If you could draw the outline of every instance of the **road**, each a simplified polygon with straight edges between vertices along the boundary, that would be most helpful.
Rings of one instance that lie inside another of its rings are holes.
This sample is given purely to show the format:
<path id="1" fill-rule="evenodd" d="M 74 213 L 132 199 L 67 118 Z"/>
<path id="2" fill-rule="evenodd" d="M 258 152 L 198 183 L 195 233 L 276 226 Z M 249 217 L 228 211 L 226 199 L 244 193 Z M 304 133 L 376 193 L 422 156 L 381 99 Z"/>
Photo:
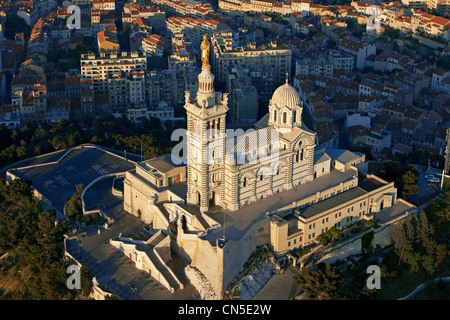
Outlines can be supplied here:
<path id="1" fill-rule="evenodd" d="M 350 146 L 348 135 L 345 125 L 345 123 L 344 119 L 340 119 L 335 121 L 335 124 L 337 124 L 339 130 L 339 134 L 338 147 L 341 149 L 348 149 Z"/>

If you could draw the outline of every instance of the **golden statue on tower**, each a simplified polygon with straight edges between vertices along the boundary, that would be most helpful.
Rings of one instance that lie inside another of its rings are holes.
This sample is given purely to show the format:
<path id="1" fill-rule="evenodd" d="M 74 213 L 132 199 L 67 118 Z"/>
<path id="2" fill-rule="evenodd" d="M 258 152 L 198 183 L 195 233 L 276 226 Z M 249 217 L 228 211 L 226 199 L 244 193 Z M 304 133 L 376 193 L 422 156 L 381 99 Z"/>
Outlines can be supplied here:
<path id="1" fill-rule="evenodd" d="M 210 44 L 207 38 L 207 35 L 203 35 L 203 40 L 201 44 L 201 54 L 202 68 L 209 68 L 210 66 L 209 62 L 210 50 Z"/>

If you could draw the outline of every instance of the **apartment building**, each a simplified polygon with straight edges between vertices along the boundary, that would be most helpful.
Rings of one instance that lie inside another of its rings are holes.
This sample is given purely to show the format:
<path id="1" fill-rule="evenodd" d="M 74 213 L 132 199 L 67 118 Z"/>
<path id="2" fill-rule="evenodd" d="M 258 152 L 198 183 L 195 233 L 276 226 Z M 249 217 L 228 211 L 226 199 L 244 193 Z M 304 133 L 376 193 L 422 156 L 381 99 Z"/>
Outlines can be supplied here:
<path id="1" fill-rule="evenodd" d="M 202 1 L 194 0 L 177 0 L 179 1 L 171 0 L 153 0 L 152 3 L 157 5 L 166 12 L 168 16 L 188 17 L 198 14 L 198 10 L 197 9 L 201 8 L 202 14 L 206 14 L 209 12 L 213 12 L 212 6 L 208 3 L 202 3 Z"/>
<path id="2" fill-rule="evenodd" d="M 420 11 L 415 11 L 411 17 L 411 28 L 413 32 L 421 32 L 430 36 L 440 37 L 450 42 L 450 20 L 442 17 L 436 16 Z"/>
<path id="3" fill-rule="evenodd" d="M 110 73 L 109 72 L 107 80 L 110 106 L 114 108 L 127 108 L 131 104 L 138 104 L 145 101 L 145 76 L 144 71 L 138 70 L 134 70 L 130 72 Z"/>
<path id="4" fill-rule="evenodd" d="M 127 53 L 129 52 L 122 52 L 121 54 L 113 53 L 87 54 L 82 54 L 80 59 L 81 73 L 83 79 L 92 79 L 94 83 L 94 91 L 97 93 L 108 93 L 108 76 L 111 74 L 120 74 L 123 72 L 128 73 L 134 70 L 138 70 L 145 71 L 147 67 L 147 63 L 146 58 L 143 54 L 135 52 Z"/>
<path id="5" fill-rule="evenodd" d="M 146 105 L 150 108 L 156 108 L 159 104 L 160 101 L 164 100 L 170 102 L 172 106 L 180 105 L 184 99 L 186 91 L 190 92 L 193 97 L 198 89 L 198 84 L 197 77 L 200 72 L 197 67 L 187 67 L 183 69 L 169 70 L 164 70 L 160 72 L 154 71 L 150 71 L 146 73 L 145 82 L 146 80 L 145 89 L 145 93 Z"/>
<path id="6" fill-rule="evenodd" d="M 227 71 L 226 92 L 232 92 L 231 80 L 236 79 L 251 79 L 251 84 L 255 87 L 258 94 L 258 99 L 264 103 L 268 103 L 272 95 L 274 86 L 276 85 L 273 69 L 270 64 L 249 64 L 245 65 L 237 64 L 228 66 Z M 232 99 L 230 99 L 230 104 L 232 104 Z"/>
<path id="7" fill-rule="evenodd" d="M 213 34 L 211 41 L 212 49 L 211 62 L 215 75 L 219 81 L 226 81 L 227 68 L 231 65 L 242 64 L 242 65 L 251 64 L 270 64 L 274 72 L 274 76 L 276 83 L 283 83 L 286 78 L 286 73 L 291 74 L 291 60 L 292 52 L 290 47 L 282 45 L 281 46 L 274 42 L 264 46 L 259 47 L 253 46 L 245 48 L 236 48 L 234 44 L 232 32 L 225 31 Z"/>
<path id="8" fill-rule="evenodd" d="M 251 78 L 235 78 L 230 81 L 230 90 L 229 113 L 227 116 L 231 119 L 228 119 L 232 122 L 241 123 L 255 123 L 258 119 L 258 104 L 259 100 L 258 93 L 255 87 L 252 83 Z"/>
<path id="9" fill-rule="evenodd" d="M 268 0 L 219 0 L 218 5 L 221 10 L 228 11 L 242 11 L 246 12 L 267 13 L 277 13 L 283 15 L 290 14 L 296 12 L 306 16 L 310 14 L 310 0 L 300 0 L 286 1 L 276 2 Z"/>
<path id="10" fill-rule="evenodd" d="M 244 11 L 243 8 L 242 1 L 240 0 L 218 0 L 218 5 L 219 9 L 224 11 L 231 12 L 235 11 L 240 12 Z"/>
<path id="11" fill-rule="evenodd" d="M 103 52 L 106 53 L 114 52 L 118 53 L 120 48 L 119 44 L 119 40 L 118 40 L 116 27 L 115 25 L 109 27 L 105 30 L 101 31 L 97 34 L 97 38 L 98 52 L 99 54 Z"/>
<path id="12" fill-rule="evenodd" d="M 106 10 L 92 10 L 91 15 L 91 31 L 94 37 L 95 36 L 96 36 L 99 32 L 104 30 L 111 26 L 115 26 L 114 13 L 114 11 Z"/>
<path id="13" fill-rule="evenodd" d="M 321 55 L 313 57 L 306 57 L 300 60 L 296 60 L 296 75 L 310 75 L 321 76 L 332 77 L 334 68 L 333 67 L 333 63 L 324 55 Z"/>
<path id="14" fill-rule="evenodd" d="M 431 85 L 431 89 L 441 92 L 445 93 L 450 94 L 450 71 L 445 70 L 437 68 L 432 74 Z"/>
<path id="15" fill-rule="evenodd" d="M 188 67 L 195 67 L 196 59 L 194 49 L 192 43 L 189 39 L 185 39 L 184 35 L 181 33 L 172 35 L 172 54 L 168 58 L 168 70 L 181 70 Z"/>
<path id="16" fill-rule="evenodd" d="M 159 8 L 144 5 L 140 5 L 135 3 L 126 3 L 124 6 L 124 10 L 122 14 L 122 23 L 127 24 L 132 23 L 134 19 L 139 18 L 143 19 L 143 21 L 157 31 L 164 31 L 166 24 L 166 13 Z"/>
<path id="17" fill-rule="evenodd" d="M 174 119 L 174 110 L 170 102 L 161 100 L 156 107 L 150 108 L 143 105 L 131 107 L 127 109 L 127 118 L 131 121 L 135 122 L 142 118 L 150 119 L 150 117 L 157 118 L 161 120 L 170 119 Z"/>
<path id="18" fill-rule="evenodd" d="M 171 43 L 170 39 L 164 37 L 157 34 L 152 34 L 147 37 L 143 39 L 142 38 L 141 47 L 143 52 L 147 54 L 147 56 L 153 56 L 162 57 L 164 53 L 169 53 L 171 48 Z"/>
<path id="19" fill-rule="evenodd" d="M 74 5 L 81 6 L 88 5 L 90 6 L 92 2 L 92 0 L 71 0 L 71 3 Z"/>
<path id="20" fill-rule="evenodd" d="M 18 4 L 17 15 L 18 16 L 22 18 L 28 26 L 33 27 L 39 18 L 39 10 L 33 5 L 33 1 L 30 1 L 26 2 L 21 2 Z"/>
<path id="21" fill-rule="evenodd" d="M 115 0 L 92 0 L 92 10 L 100 10 L 115 11 Z"/>
<path id="22" fill-rule="evenodd" d="M 356 67 L 359 69 L 363 69 L 365 60 L 367 57 L 373 54 L 376 54 L 376 48 L 374 45 L 365 43 L 360 40 L 349 38 L 344 38 L 339 41 L 339 49 L 356 57 Z"/>
<path id="23" fill-rule="evenodd" d="M 173 36 L 175 34 L 181 33 L 187 38 L 191 40 L 194 47 L 199 47 L 205 33 L 209 39 L 215 32 L 223 30 L 228 29 L 228 25 L 222 22 L 212 19 L 195 18 L 187 17 L 169 17 L 167 20 L 167 28 Z"/>

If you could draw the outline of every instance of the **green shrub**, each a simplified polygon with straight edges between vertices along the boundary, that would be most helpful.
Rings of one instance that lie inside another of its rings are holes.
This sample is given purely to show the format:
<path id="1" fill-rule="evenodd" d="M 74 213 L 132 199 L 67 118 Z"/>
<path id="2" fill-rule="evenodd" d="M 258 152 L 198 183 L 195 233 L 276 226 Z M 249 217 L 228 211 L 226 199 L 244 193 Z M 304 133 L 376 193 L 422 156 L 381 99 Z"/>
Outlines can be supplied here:
<path id="1" fill-rule="evenodd" d="M 367 220 L 366 222 L 365 220 L 364 226 L 367 230 L 368 229 L 372 228 L 376 226 L 376 221 L 374 220 Z"/>

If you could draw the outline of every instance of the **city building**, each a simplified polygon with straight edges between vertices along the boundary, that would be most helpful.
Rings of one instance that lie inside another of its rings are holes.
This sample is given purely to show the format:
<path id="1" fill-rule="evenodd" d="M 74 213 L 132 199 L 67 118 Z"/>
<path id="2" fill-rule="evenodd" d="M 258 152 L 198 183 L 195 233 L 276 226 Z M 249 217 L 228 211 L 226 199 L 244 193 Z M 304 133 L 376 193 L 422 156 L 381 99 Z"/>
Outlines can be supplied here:
<path id="1" fill-rule="evenodd" d="M 108 93 L 108 80 L 111 74 L 117 74 L 121 75 L 122 71 L 128 73 L 134 70 L 138 70 L 145 71 L 147 68 L 147 64 L 146 57 L 139 53 L 135 52 L 128 53 L 123 51 L 121 54 L 116 53 L 86 54 L 82 54 L 80 59 L 81 73 L 83 79 L 92 79 L 94 84 L 94 91 L 97 93 Z"/>
<path id="2" fill-rule="evenodd" d="M 243 65 L 250 64 L 270 64 L 274 72 L 274 77 L 277 84 L 283 83 L 286 77 L 286 73 L 291 74 L 291 57 L 292 53 L 290 47 L 273 42 L 268 45 L 259 47 L 254 46 L 245 48 L 238 48 L 234 46 L 232 33 L 224 31 L 213 34 L 211 38 L 212 47 L 211 58 L 211 64 L 218 81 L 226 82 L 227 66 L 239 64 Z"/>
<path id="3" fill-rule="evenodd" d="M 257 89 L 253 86 L 251 78 L 238 78 L 236 79 L 230 79 L 230 91 L 229 89 L 230 96 L 229 103 L 230 109 L 228 114 L 230 122 L 245 123 L 255 123 L 258 119 L 259 98 L 258 94 Z"/>
<path id="4" fill-rule="evenodd" d="M 109 11 L 114 11 L 116 7 L 116 1 L 114 0 L 92 0 L 92 10 L 99 10 L 104 11 L 102 10 Z"/>
<path id="5" fill-rule="evenodd" d="M 166 19 L 167 23 L 167 28 L 172 35 L 181 33 L 192 41 L 192 45 L 196 48 L 199 47 L 202 40 L 203 35 L 206 34 L 210 37 L 214 34 L 213 33 L 218 31 L 228 29 L 228 25 L 222 22 L 212 19 L 197 18 L 187 17 L 170 17 Z"/>
<path id="6" fill-rule="evenodd" d="M 181 70 L 184 68 L 195 67 L 196 63 L 196 59 L 194 49 L 192 43 L 188 38 L 186 39 L 182 33 L 172 35 L 172 54 L 168 58 L 168 70 Z"/>
<path id="7" fill-rule="evenodd" d="M 360 69 L 364 69 L 364 63 L 366 58 L 371 55 L 376 53 L 376 48 L 374 45 L 365 43 L 360 40 L 350 39 L 340 39 L 338 46 L 339 49 L 356 57 L 356 68 Z"/>
<path id="8" fill-rule="evenodd" d="M 117 53 L 120 51 L 119 40 L 118 41 L 116 26 L 114 25 L 115 26 L 110 26 L 106 29 L 98 33 L 97 36 L 98 53 L 110 53 L 114 52 Z"/>
<path id="9" fill-rule="evenodd" d="M 144 118 L 149 119 L 152 117 L 157 118 L 161 120 L 170 119 L 174 119 L 174 110 L 170 103 L 170 102 L 162 100 L 159 103 L 157 107 L 153 108 L 149 108 L 145 106 L 141 105 L 136 105 L 135 107 L 131 107 L 127 109 L 127 118 L 132 121 L 135 122 L 139 121 L 140 118 Z"/>
<path id="10" fill-rule="evenodd" d="M 152 34 L 147 37 L 143 39 L 142 40 L 141 44 L 142 50 L 147 56 L 152 56 L 161 57 L 165 54 L 168 54 L 172 48 L 170 39 L 164 37 L 157 34 Z"/>

